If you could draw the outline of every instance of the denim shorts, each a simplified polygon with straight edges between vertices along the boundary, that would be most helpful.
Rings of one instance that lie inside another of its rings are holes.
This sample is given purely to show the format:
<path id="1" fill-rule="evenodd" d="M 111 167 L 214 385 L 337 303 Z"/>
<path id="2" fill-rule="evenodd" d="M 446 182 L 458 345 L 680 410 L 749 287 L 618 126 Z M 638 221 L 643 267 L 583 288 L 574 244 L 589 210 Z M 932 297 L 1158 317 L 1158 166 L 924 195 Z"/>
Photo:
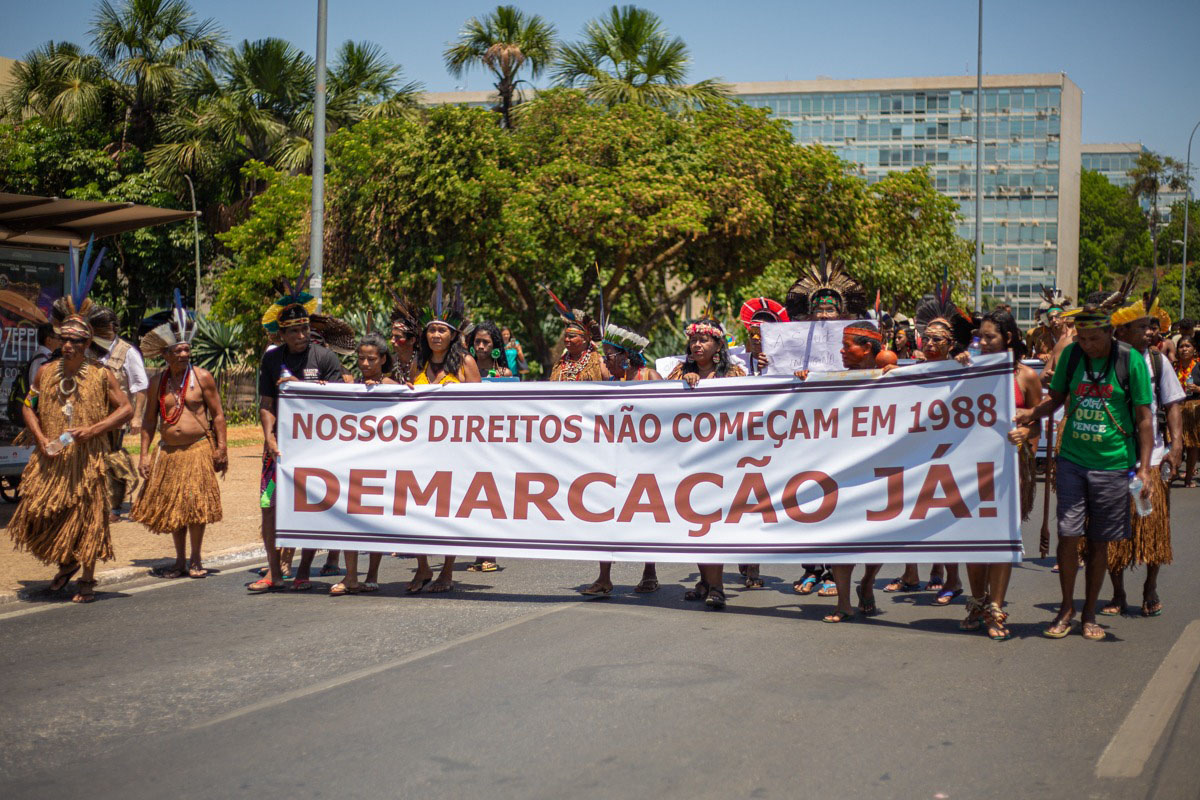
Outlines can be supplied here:
<path id="1" fill-rule="evenodd" d="M 1056 460 L 1057 516 L 1059 538 L 1084 536 L 1093 541 L 1118 541 L 1131 537 L 1131 521 L 1128 470 L 1091 470 L 1058 456 Z"/>

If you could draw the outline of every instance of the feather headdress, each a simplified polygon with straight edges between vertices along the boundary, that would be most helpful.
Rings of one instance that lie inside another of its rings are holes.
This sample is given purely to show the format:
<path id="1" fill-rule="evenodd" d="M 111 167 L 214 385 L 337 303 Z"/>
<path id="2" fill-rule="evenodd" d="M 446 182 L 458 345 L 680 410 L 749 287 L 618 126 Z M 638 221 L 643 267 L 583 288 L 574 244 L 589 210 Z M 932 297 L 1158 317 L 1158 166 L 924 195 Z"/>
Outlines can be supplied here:
<path id="1" fill-rule="evenodd" d="M 173 298 L 174 302 L 168 322 L 157 326 L 142 337 L 140 346 L 143 356 L 148 359 L 161 357 L 164 352 L 182 343 L 190 343 L 196 334 L 196 321 L 191 318 L 183 304 L 180 290 L 176 287 Z"/>
<path id="2" fill-rule="evenodd" d="M 1073 317 L 1077 328 L 1092 328 L 1107 327 L 1114 324 L 1114 315 L 1123 305 L 1131 292 L 1139 271 L 1136 267 L 1122 281 L 1116 290 L 1097 303 L 1088 303 L 1080 308 L 1064 313 L 1063 316 Z M 1135 305 L 1140 309 L 1142 304 L 1139 300 Z M 1145 315 L 1140 312 L 1137 318 Z M 1117 321 L 1115 324 L 1124 324 Z"/>
<path id="3" fill-rule="evenodd" d="M 312 314 L 309 322 L 314 340 L 336 353 L 340 355 L 353 355 L 357 349 L 357 337 L 352 326 L 343 320 L 322 314 Z"/>
<path id="4" fill-rule="evenodd" d="M 1115 326 L 1131 323 L 1149 317 L 1159 321 L 1160 330 L 1167 331 L 1170 326 L 1170 316 L 1160 306 L 1158 301 L 1159 291 L 1157 275 L 1155 273 L 1150 291 L 1143 293 L 1141 297 L 1126 306 L 1122 306 L 1111 314 L 1111 323 Z"/>
<path id="5" fill-rule="evenodd" d="M 1071 299 L 1067 296 L 1058 287 L 1048 288 L 1042 285 L 1040 288 L 1043 299 L 1039 305 L 1038 312 L 1039 315 L 1046 313 L 1052 309 L 1057 309 L 1061 312 L 1067 310 L 1071 304 Z"/>
<path id="6" fill-rule="evenodd" d="M 447 299 L 444 289 L 442 277 L 438 274 L 429 306 L 421 311 L 420 322 L 422 328 L 436 322 L 446 325 L 455 330 L 459 330 L 465 320 L 465 305 L 462 297 L 461 284 L 455 283 L 453 298 Z"/>
<path id="7" fill-rule="evenodd" d="M 847 273 L 841 260 L 833 257 L 827 257 L 826 248 L 822 244 L 818 263 L 807 267 L 789 290 L 784 303 L 791 320 L 798 320 L 814 314 L 821 305 L 833 305 L 841 317 L 860 318 L 865 316 L 868 307 L 866 294 L 861 284 Z"/>
<path id="8" fill-rule="evenodd" d="M 593 341 L 601 341 L 602 333 L 599 323 L 585 312 L 579 309 L 569 308 L 549 287 L 544 287 L 565 324 L 565 329 L 575 328 L 581 331 Z"/>
<path id="9" fill-rule="evenodd" d="M 277 280 L 274 285 L 280 296 L 268 308 L 262 317 L 261 324 L 268 333 L 277 333 L 281 327 L 309 323 L 309 318 L 317 309 L 317 300 L 308 292 L 310 280 L 309 263 L 306 259 L 294 284 L 283 278 Z M 302 316 L 292 318 L 281 326 L 280 317 L 285 310 L 294 307 L 301 307 L 306 313 Z"/>
<path id="10" fill-rule="evenodd" d="M 632 331 L 610 323 L 605 328 L 603 342 L 628 353 L 641 353 L 649 343 L 648 339 Z"/>
<path id="11" fill-rule="evenodd" d="M 78 317 L 87 324 L 90 333 L 91 324 L 88 320 L 94 310 L 99 310 L 88 297 L 107 249 L 101 246 L 95 258 L 91 258 L 95 238 L 93 234 L 82 257 L 73 244 L 68 247 L 69 262 L 67 269 L 67 293 L 54 301 L 51 308 L 50 319 L 56 333 L 60 333 L 65 321 L 72 317 Z"/>
<path id="12" fill-rule="evenodd" d="M 927 295 L 918 305 L 914 315 L 916 327 L 923 335 L 929 326 L 946 328 L 956 344 L 964 348 L 970 343 L 973 326 L 971 318 L 952 301 L 949 282 L 944 271 L 944 277 L 931 295 Z"/>
<path id="13" fill-rule="evenodd" d="M 762 297 L 757 297 L 745 302 L 741 308 L 739 317 L 746 328 L 757 327 L 763 323 L 788 322 L 790 318 L 786 309 L 779 303 L 773 299 Z"/>
<path id="14" fill-rule="evenodd" d="M 391 324 L 401 323 L 406 329 L 415 334 L 419 330 L 420 326 L 417 313 L 404 295 L 393 289 L 388 289 L 393 305 L 390 317 Z"/>

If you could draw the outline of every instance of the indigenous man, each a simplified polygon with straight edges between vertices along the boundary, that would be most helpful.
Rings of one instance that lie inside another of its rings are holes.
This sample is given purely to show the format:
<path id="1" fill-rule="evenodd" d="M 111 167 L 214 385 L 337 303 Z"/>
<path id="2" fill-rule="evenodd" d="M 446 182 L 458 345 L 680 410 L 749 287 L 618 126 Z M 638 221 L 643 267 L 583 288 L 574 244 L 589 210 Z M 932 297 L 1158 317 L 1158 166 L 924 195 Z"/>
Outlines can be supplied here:
<path id="1" fill-rule="evenodd" d="M 1123 571 L 1137 563 L 1148 567 L 1143 589 L 1142 617 L 1159 616 L 1164 608 L 1157 592 L 1157 579 L 1160 567 L 1172 561 L 1170 529 L 1170 484 L 1163 480 L 1162 464 L 1168 465 L 1168 475 L 1174 475 L 1182 458 L 1182 401 L 1186 395 L 1173 368 L 1164 355 L 1150 346 L 1148 334 L 1153 324 L 1157 324 L 1165 313 L 1159 306 L 1155 292 L 1113 313 L 1116 339 L 1127 344 L 1144 358 L 1151 380 L 1150 416 L 1153 427 L 1154 446 L 1151 460 L 1150 481 L 1152 512 L 1147 516 L 1134 516 L 1132 522 L 1132 538 L 1109 544 L 1108 567 L 1114 590 L 1113 600 L 1098 612 L 1106 616 L 1120 615 L 1126 611 L 1126 596 L 1123 578 Z M 1169 451 L 1158 418 L 1158 409 L 1165 409 L 1170 444 Z M 1162 327 L 1169 328 L 1169 317 Z"/>
<path id="2" fill-rule="evenodd" d="M 606 326 L 602 344 L 606 366 L 612 375 L 611 381 L 639 381 L 662 380 L 662 376 L 645 362 L 644 350 L 650 340 L 632 331 L 610 323 Z M 584 596 L 607 596 L 612 593 L 611 562 L 599 562 L 599 576 L 593 583 L 581 591 Z M 649 593 L 660 589 L 655 563 L 646 561 L 640 582 L 634 588 L 635 593 Z"/>
<path id="3" fill-rule="evenodd" d="M 1108 559 L 1109 544 L 1130 538 L 1129 474 L 1138 463 L 1137 476 L 1143 483 L 1139 493 L 1143 501 L 1151 499 L 1153 435 L 1150 407 L 1153 397 L 1145 360 L 1113 337 L 1111 313 L 1121 305 L 1132 283 L 1132 275 L 1116 293 L 1095 292 L 1075 317 L 1077 341 L 1067 346 L 1060 357 L 1064 366 L 1054 372 L 1047 398 L 1032 409 L 1019 409 L 1013 417 L 1017 427 L 1048 418 L 1066 402 L 1065 425 L 1056 471 L 1059 540 L 1058 560 L 1062 602 L 1054 621 L 1042 633 L 1049 638 L 1062 639 L 1069 633 L 1074 612 L 1074 591 L 1079 537 L 1086 536 L 1089 546 L 1086 558 L 1085 591 L 1081 633 L 1087 640 L 1102 641 L 1107 634 L 1095 621 L 1096 606 Z"/>
<path id="4" fill-rule="evenodd" d="M 87 355 L 94 333 L 87 317 L 90 303 L 86 299 L 87 281 L 70 295 L 55 302 L 63 356 L 42 367 L 21 411 L 26 428 L 17 440 L 37 445 L 21 477 L 21 499 L 6 529 L 18 550 L 26 550 L 45 564 L 58 563 L 59 569 L 48 590 L 63 591 L 74 574 L 82 570 L 72 602 L 89 603 L 95 599 L 95 563 L 113 558 L 104 462 L 109 445 L 105 435 L 127 423 L 133 411 L 114 374 Z"/>
<path id="5" fill-rule="evenodd" d="M 150 392 L 155 401 L 147 405 L 142 427 L 139 472 L 145 484 L 130 516 L 157 534 L 170 533 L 174 540 L 176 559 L 172 567 L 161 574 L 167 578 L 178 578 L 185 574 L 192 578 L 204 578 L 208 572 L 202 567 L 201 547 L 206 525 L 222 519 L 221 496 L 215 473 L 227 471 L 226 427 L 218 390 L 211 373 L 190 363 L 190 343 L 195 333 L 195 323 L 189 319 L 177 289 L 175 309 L 170 321 L 147 333 L 142 340 L 142 353 L 148 358 L 162 357 L 168 366 L 152 382 Z M 151 447 L 156 432 L 160 432 L 162 441 L 152 460 Z M 185 560 L 187 540 L 191 544 L 190 559 Z"/>
<path id="6" fill-rule="evenodd" d="M 569 308 L 550 291 L 551 297 L 565 324 L 561 341 L 561 354 L 551 371 L 550 381 L 604 381 L 612 378 L 597 344 L 602 338 L 599 324 L 583 311 Z"/>
<path id="7" fill-rule="evenodd" d="M 95 332 L 91 354 L 103 365 L 114 372 L 119 384 L 129 399 L 134 413 L 129 430 L 135 435 L 140 434 L 146 402 L 146 394 L 149 384 L 142 355 L 128 342 L 120 338 L 116 332 L 118 321 L 117 315 L 110 308 L 95 306 L 89 317 Z M 124 429 L 117 429 L 108 434 L 109 453 L 106 457 L 107 481 L 111 509 L 110 522 L 119 522 L 119 511 L 127 496 L 131 497 L 139 481 L 133 467 L 131 458 L 123 447 Z"/>
<path id="8" fill-rule="evenodd" d="M 861 319 L 867 316 L 868 307 L 866 294 L 861 284 L 846 272 L 840 259 L 827 257 L 826 247 L 822 244 L 818 263 L 807 268 L 789 290 L 785 300 L 786 311 L 791 320 L 831 320 Z M 819 596 L 837 596 L 837 586 L 827 565 L 817 564 L 802 564 L 804 572 L 801 578 L 793 583 L 793 589 L 797 594 L 810 595 L 815 589 Z"/>
<path id="9" fill-rule="evenodd" d="M 276 515 L 275 510 L 276 466 L 280 455 L 276 434 L 276 414 L 279 385 L 290 380 L 328 382 L 342 382 L 344 369 L 340 361 L 331 351 L 310 341 L 310 321 L 317 302 L 306 290 L 306 281 L 302 280 L 293 287 L 285 287 L 286 293 L 271 306 L 263 318 L 263 325 L 268 332 L 279 331 L 283 345 L 267 352 L 263 357 L 259 370 L 260 418 L 264 436 L 264 451 L 261 481 L 262 536 L 268 559 L 268 576 L 248 585 L 247 589 L 254 594 L 282 589 L 282 575 L 279 552 L 275 548 Z M 292 585 L 293 591 L 311 590 L 310 571 L 315 551 L 305 548 Z"/>

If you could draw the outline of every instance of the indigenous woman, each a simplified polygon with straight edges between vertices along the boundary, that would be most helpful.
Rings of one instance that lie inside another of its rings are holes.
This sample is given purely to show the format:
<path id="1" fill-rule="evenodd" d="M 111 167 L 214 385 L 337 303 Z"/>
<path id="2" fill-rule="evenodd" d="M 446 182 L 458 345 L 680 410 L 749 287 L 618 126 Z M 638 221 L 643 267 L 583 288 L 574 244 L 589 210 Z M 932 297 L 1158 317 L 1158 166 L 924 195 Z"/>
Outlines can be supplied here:
<path id="1" fill-rule="evenodd" d="M 648 339 L 614 324 L 607 324 L 602 342 L 606 368 L 611 374 L 612 381 L 637 381 L 662 380 L 661 375 L 647 365 L 643 352 L 649 343 Z M 609 596 L 613 589 L 611 570 L 612 562 L 599 562 L 599 577 L 580 593 L 586 596 Z M 650 593 L 658 590 L 660 585 L 657 577 L 655 564 L 647 561 L 644 565 L 642 577 L 634 589 L 635 593 Z"/>
<path id="2" fill-rule="evenodd" d="M 501 330 L 501 335 L 504 346 L 504 352 L 508 367 L 514 376 L 520 377 L 528 372 L 526 361 L 521 344 L 512 334 L 510 329 L 506 327 Z"/>
<path id="3" fill-rule="evenodd" d="M 1004 641 L 1012 637 L 1005 624 L 1008 614 L 1002 610 L 1013 566 L 1008 563 L 966 564 L 971 594 L 967 601 L 968 616 L 959 626 L 963 631 L 975 631 L 985 624 L 988 636 L 994 641 Z M 979 329 L 980 349 L 983 354 L 1010 353 L 1013 362 L 1016 409 L 1031 409 L 1041 401 L 1042 389 L 1039 374 L 1021 362 L 1025 346 L 1014 318 L 1008 312 L 994 311 L 983 316 Z M 1035 449 L 1040 429 L 1039 422 L 1016 427 L 1008 433 L 1008 440 L 1018 448 L 1021 521 L 1027 520 L 1033 508 L 1035 491 Z"/>
<path id="4" fill-rule="evenodd" d="M 195 323 L 189 319 L 177 289 L 172 319 L 143 336 L 140 348 L 145 358 L 163 357 L 168 367 L 153 380 L 141 430 L 141 453 L 138 470 L 145 484 L 130 516 L 157 534 L 171 533 L 176 551 L 176 561 L 162 576 L 175 579 L 185 574 L 194 579 L 207 577 L 201 561 L 201 547 L 206 525 L 222 520 L 221 496 L 216 473 L 227 471 L 226 426 L 216 382 L 208 371 L 190 364 L 190 344 L 195 332 Z M 161 434 L 161 444 L 151 459 L 151 447 L 156 432 Z M 188 540 L 191 546 L 190 559 L 185 559 Z"/>
<path id="5" fill-rule="evenodd" d="M 712 319 L 702 319 L 687 326 L 685 330 L 688 341 L 688 346 L 685 360 L 672 371 L 668 380 L 684 380 L 693 389 L 700 380 L 744 376 L 745 372 L 740 366 L 730 363 L 726 335 L 720 323 Z M 685 599 L 691 601 L 703 601 L 712 609 L 723 609 L 727 603 L 723 587 L 723 564 L 698 564 L 700 579 L 695 588 L 685 593 Z"/>
<path id="6" fill-rule="evenodd" d="M 550 381 L 608 381 L 611 377 L 597 344 L 602 338 L 599 324 L 582 310 L 569 308 L 551 292 L 550 295 L 565 324 L 559 348 L 561 355 L 551 371 Z"/>
<path id="7" fill-rule="evenodd" d="M 390 377 L 393 370 L 392 357 L 386 342 L 380 333 L 371 332 L 360 338 L 356 351 L 358 369 L 364 385 L 371 386 L 385 384 L 395 385 L 399 382 Z M 366 580 L 360 584 L 357 579 L 358 559 L 358 550 L 345 550 L 344 555 L 346 567 L 346 576 L 344 580 L 333 585 L 330 590 L 330 596 L 337 596 L 379 591 L 378 574 L 383 552 L 369 552 L 369 562 Z"/>
<path id="8" fill-rule="evenodd" d="M 1177 345 L 1177 358 L 1176 373 L 1186 393 L 1186 397 L 1182 405 L 1182 439 L 1185 452 L 1185 488 L 1195 488 L 1194 474 L 1197 462 L 1200 457 L 1200 377 L 1197 373 L 1197 368 L 1200 364 L 1195 343 L 1191 337 L 1181 337 Z"/>
<path id="9" fill-rule="evenodd" d="M 513 377 L 514 373 L 509 367 L 503 346 L 501 334 L 494 322 L 484 321 L 477 324 L 472 330 L 468 338 L 470 355 L 475 359 L 481 378 L 504 378 Z M 493 556 L 479 556 L 467 570 L 473 572 L 493 572 L 499 569 L 497 559 Z"/>
<path id="10" fill-rule="evenodd" d="M 417 339 L 421 327 L 415 314 L 406 300 L 393 290 L 392 295 L 393 305 L 390 334 L 392 368 L 389 373 L 396 383 L 407 382 L 411 379 Z"/>
<path id="11" fill-rule="evenodd" d="M 915 343 L 912 337 L 912 330 L 906 319 L 903 321 L 897 320 L 895 330 L 892 350 L 896 353 L 898 359 L 911 359 L 914 355 Z"/>
<path id="12" fill-rule="evenodd" d="M 81 291 L 55 302 L 63 321 L 56 328 L 62 340 L 62 357 L 42 366 L 21 410 L 26 429 L 19 440 L 37 445 L 21 477 L 21 499 L 7 527 L 16 549 L 27 551 L 46 564 L 57 563 L 60 569 L 48 588 L 52 591 L 62 591 L 75 573 L 82 570 L 72 602 L 89 603 L 95 599 L 95 561 L 114 557 L 109 526 L 105 460 L 107 443 L 103 435 L 124 425 L 133 415 L 132 409 L 114 374 L 86 356 L 94 333 L 85 315 L 90 304 L 84 297 L 89 282 L 84 280 Z"/>
<path id="13" fill-rule="evenodd" d="M 459 329 L 464 321 L 464 310 L 460 288 L 456 287 L 455 297 L 451 303 L 445 303 L 442 288 L 442 281 L 439 275 L 431 307 L 424 314 L 424 324 L 417 354 L 413 367 L 412 380 L 413 385 L 440 385 L 481 382 L 480 374 L 475 360 L 466 352 Z M 426 555 L 419 555 L 417 572 L 406 590 L 410 594 L 420 593 L 427 586 L 430 593 L 443 593 L 453 589 L 453 574 L 454 556 L 445 556 L 441 571 L 435 581 Z"/>
<path id="14" fill-rule="evenodd" d="M 972 334 L 972 322 L 950 299 L 949 284 L 943 283 L 919 305 L 915 314 L 916 328 L 922 333 L 921 350 L 926 362 L 942 361 L 957 357 L 964 358 Z M 935 605 L 949 605 L 955 597 L 963 592 L 957 564 L 934 564 L 926 589 L 937 592 Z M 885 592 L 915 591 L 920 588 L 917 564 L 906 564 L 902 576 L 892 581 L 884 588 Z"/>

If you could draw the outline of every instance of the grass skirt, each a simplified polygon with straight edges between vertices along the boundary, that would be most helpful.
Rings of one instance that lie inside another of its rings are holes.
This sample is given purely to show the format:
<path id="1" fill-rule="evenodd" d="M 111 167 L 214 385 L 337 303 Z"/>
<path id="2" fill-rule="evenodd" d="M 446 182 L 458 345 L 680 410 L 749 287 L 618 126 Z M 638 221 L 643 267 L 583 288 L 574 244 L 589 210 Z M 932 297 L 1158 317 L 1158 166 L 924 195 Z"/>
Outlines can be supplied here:
<path id="1" fill-rule="evenodd" d="M 36 448 L 22 475 L 20 486 L 21 500 L 7 528 L 17 550 L 25 550 L 45 564 L 91 563 L 110 560 L 114 556 L 109 525 L 109 500 L 107 490 L 103 438 L 96 438 L 84 443 L 72 444 L 58 456 L 46 457 Z"/>
<path id="2" fill-rule="evenodd" d="M 1018 448 L 1019 480 L 1021 521 L 1027 521 L 1031 514 L 1035 503 L 1036 471 L 1036 458 L 1033 445 L 1027 442 Z"/>
<path id="3" fill-rule="evenodd" d="M 213 461 L 213 451 L 208 437 L 202 437 L 189 445 L 160 445 L 155 455 L 150 477 L 133 508 L 131 518 L 149 527 L 155 533 L 171 533 L 192 524 L 206 524 L 220 521 L 222 517 L 221 496 Z"/>
<path id="4" fill-rule="evenodd" d="M 1200 448 L 1200 401 L 1185 401 L 1181 406 L 1183 446 Z"/>
<path id="5" fill-rule="evenodd" d="M 1162 478 L 1160 469 L 1151 470 L 1153 478 L 1150 484 L 1153 513 L 1146 517 L 1141 517 L 1131 508 L 1132 524 L 1132 537 L 1108 544 L 1108 571 L 1123 570 L 1139 564 L 1156 566 L 1172 563 L 1170 528 L 1169 490 Z"/>

